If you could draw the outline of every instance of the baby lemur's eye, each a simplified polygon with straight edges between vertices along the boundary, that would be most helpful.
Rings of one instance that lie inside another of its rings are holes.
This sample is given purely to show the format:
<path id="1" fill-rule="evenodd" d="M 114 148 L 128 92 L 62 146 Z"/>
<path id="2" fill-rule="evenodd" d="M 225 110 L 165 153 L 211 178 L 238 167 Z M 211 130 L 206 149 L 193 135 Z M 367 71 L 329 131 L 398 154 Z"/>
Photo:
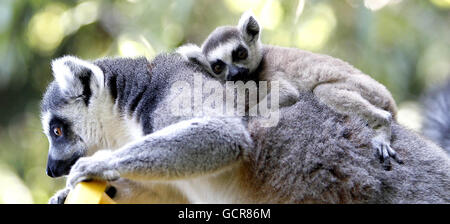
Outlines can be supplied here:
<path id="1" fill-rule="evenodd" d="M 53 133 L 56 134 L 54 135 L 58 137 L 62 136 L 63 133 L 62 132 L 61 128 L 57 127 L 56 126 L 53 130 Z"/>
<path id="2" fill-rule="evenodd" d="M 245 49 L 241 49 L 238 51 L 238 55 L 237 55 L 239 59 L 243 59 L 247 58 L 247 51 Z"/>
<path id="3" fill-rule="evenodd" d="M 225 67 L 225 63 L 223 61 L 219 60 L 217 60 L 217 61 L 211 64 L 211 67 L 214 73 L 219 74 L 223 71 Z"/>
<path id="4" fill-rule="evenodd" d="M 234 61 L 243 60 L 247 58 L 248 56 L 248 54 L 247 49 L 242 46 L 240 46 L 235 50 L 233 51 L 232 56 Z"/>

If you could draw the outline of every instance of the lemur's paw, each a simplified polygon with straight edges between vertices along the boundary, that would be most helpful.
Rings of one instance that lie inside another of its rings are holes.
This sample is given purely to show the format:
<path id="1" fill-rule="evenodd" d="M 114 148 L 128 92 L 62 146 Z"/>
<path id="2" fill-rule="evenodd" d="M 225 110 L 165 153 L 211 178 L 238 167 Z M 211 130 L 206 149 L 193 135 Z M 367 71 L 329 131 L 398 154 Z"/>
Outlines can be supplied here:
<path id="1" fill-rule="evenodd" d="M 49 199 L 48 204 L 64 204 L 65 201 L 70 190 L 69 188 L 65 188 L 59 191 Z"/>
<path id="2" fill-rule="evenodd" d="M 67 186 L 72 189 L 80 182 L 84 181 L 97 180 L 114 181 L 120 178 L 119 174 L 116 170 L 112 169 L 110 165 L 108 164 L 108 160 L 102 159 L 95 156 L 87 157 L 81 158 L 75 163 L 70 172 L 67 182 Z"/>
<path id="3" fill-rule="evenodd" d="M 390 112 L 382 110 L 379 110 L 376 114 L 376 116 L 371 116 L 369 119 L 369 123 L 370 123 L 372 128 L 377 129 L 381 128 L 385 126 L 390 126 L 392 122 L 393 118 L 392 114 Z"/>
<path id="4" fill-rule="evenodd" d="M 394 159 L 397 163 L 402 164 L 403 164 L 403 161 L 399 158 L 397 153 L 390 147 L 390 143 L 383 138 L 379 136 L 372 138 L 372 145 L 376 150 L 376 156 L 381 160 L 379 161 L 383 164 L 383 168 L 386 170 L 390 170 L 392 169 L 392 165 L 390 159 Z"/>

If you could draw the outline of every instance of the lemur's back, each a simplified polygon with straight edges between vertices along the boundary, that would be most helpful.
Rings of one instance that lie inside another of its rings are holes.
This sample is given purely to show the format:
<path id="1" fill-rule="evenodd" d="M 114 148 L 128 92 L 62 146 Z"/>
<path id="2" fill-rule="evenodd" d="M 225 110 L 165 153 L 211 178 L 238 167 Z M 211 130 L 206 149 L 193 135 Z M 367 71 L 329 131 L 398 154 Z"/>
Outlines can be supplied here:
<path id="1" fill-rule="evenodd" d="M 112 97 L 117 103 L 121 113 L 125 116 L 136 116 L 143 125 L 144 134 L 149 134 L 167 125 L 186 118 L 173 116 L 169 111 L 170 107 L 167 102 L 171 87 L 176 81 L 183 81 L 192 85 L 195 72 L 203 72 L 199 66 L 185 61 L 177 54 L 160 54 L 150 61 L 143 57 L 134 59 L 128 58 L 108 58 L 95 61 L 94 63 L 104 71 L 105 77 L 105 81 L 108 87 Z M 155 111 L 158 111 L 161 116 L 155 116 Z M 207 80 L 209 76 L 203 75 L 202 78 Z"/>
<path id="2" fill-rule="evenodd" d="M 370 139 L 374 132 L 358 120 L 348 120 L 317 101 L 311 93 L 302 93 L 299 102 L 292 106 L 281 109 L 281 117 L 278 127 L 264 128 L 258 126 L 257 119 L 251 121 L 249 127 L 256 145 L 254 151 L 250 151 L 242 169 L 248 170 L 242 178 L 252 191 L 254 197 L 271 202 L 296 203 L 450 203 L 450 161 L 441 148 L 396 124 L 393 125 L 393 139 L 392 144 L 403 157 L 405 164 L 394 166 L 391 171 L 384 171 L 377 159 L 373 157 L 373 151 L 367 149 L 370 145 Z"/>
<path id="3" fill-rule="evenodd" d="M 340 83 L 350 90 L 358 92 L 362 96 L 376 106 L 389 111 L 395 116 L 397 110 L 396 105 L 390 93 L 385 87 L 356 68 L 343 60 L 326 55 L 314 53 L 296 48 L 291 48 L 268 45 L 263 46 L 262 74 L 260 75 L 261 79 L 266 80 L 277 79 L 275 76 L 280 74 L 297 88 L 301 91 L 312 91 L 318 86 L 322 84 L 333 83 Z"/>
<path id="4" fill-rule="evenodd" d="M 334 79 L 343 78 L 349 75 L 357 75 L 362 74 L 361 72 L 346 62 L 336 58 L 326 55 L 318 54 L 296 48 L 291 48 L 268 45 L 263 45 L 263 59 L 265 75 L 262 76 L 269 76 L 276 71 L 281 71 L 287 76 L 289 80 L 296 83 L 296 86 L 302 86 L 304 91 L 308 91 L 314 88 L 319 83 L 329 81 L 327 76 L 322 78 L 325 80 L 319 80 L 322 76 L 314 77 L 309 74 L 316 74 L 322 70 L 328 70 L 328 73 L 334 73 L 331 71 L 340 71 L 333 74 L 342 76 L 336 76 Z"/>
<path id="5" fill-rule="evenodd" d="M 388 90 L 381 84 L 343 60 L 326 55 L 314 53 L 296 48 L 291 48 L 267 45 L 264 45 L 263 50 L 263 71 L 260 77 L 265 80 L 277 79 L 276 75 L 282 75 L 284 79 L 288 80 L 295 87 L 301 91 L 313 91 L 319 85 L 330 83 L 339 84 L 344 86 L 350 90 L 357 92 L 375 106 L 391 112 L 395 118 L 397 107 L 394 100 Z"/>

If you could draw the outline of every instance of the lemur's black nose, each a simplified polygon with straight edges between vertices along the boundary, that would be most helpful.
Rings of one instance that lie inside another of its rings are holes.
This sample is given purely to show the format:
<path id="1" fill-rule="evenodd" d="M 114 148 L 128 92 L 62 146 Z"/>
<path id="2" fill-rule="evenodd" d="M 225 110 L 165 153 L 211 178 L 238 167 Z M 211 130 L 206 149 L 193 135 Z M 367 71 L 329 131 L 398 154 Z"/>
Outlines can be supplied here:
<path id="1" fill-rule="evenodd" d="M 64 163 L 60 162 L 62 161 L 56 160 L 58 161 L 50 161 L 47 166 L 46 172 L 48 176 L 53 178 L 60 177 L 69 173 L 70 169 L 70 166 L 68 166 Z"/>
<path id="2" fill-rule="evenodd" d="M 50 177 L 54 178 L 55 176 L 51 169 L 47 166 L 46 170 L 46 174 Z"/>
<path id="3" fill-rule="evenodd" d="M 77 161 L 80 156 L 76 155 L 74 155 L 68 159 L 64 160 L 58 160 L 54 159 L 49 155 L 47 162 L 47 167 L 46 171 L 47 175 L 53 178 L 58 177 L 60 177 L 68 174 L 73 164 Z"/>
<path id="4" fill-rule="evenodd" d="M 245 76 L 248 76 L 249 71 L 247 68 L 243 68 L 236 66 L 231 65 L 230 64 L 228 73 L 227 78 L 228 81 L 233 81 L 246 80 L 247 77 Z"/>

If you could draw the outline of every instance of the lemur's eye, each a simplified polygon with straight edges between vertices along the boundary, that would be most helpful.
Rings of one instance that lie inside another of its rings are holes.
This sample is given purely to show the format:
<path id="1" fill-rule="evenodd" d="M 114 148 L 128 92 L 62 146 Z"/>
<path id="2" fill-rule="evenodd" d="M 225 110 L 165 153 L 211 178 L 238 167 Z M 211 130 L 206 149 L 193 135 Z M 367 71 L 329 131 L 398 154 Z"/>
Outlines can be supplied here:
<path id="1" fill-rule="evenodd" d="M 61 128 L 57 127 L 56 126 L 53 130 L 53 133 L 56 134 L 54 135 L 58 137 L 62 136 L 63 133 L 62 132 Z"/>
<path id="2" fill-rule="evenodd" d="M 214 73 L 219 74 L 224 70 L 225 66 L 225 64 L 221 61 L 219 60 L 217 61 L 211 65 L 212 69 Z"/>
<path id="3" fill-rule="evenodd" d="M 241 45 L 239 47 L 232 52 L 232 55 L 233 61 L 237 61 L 247 59 L 248 55 L 248 52 L 246 48 Z"/>
<path id="4" fill-rule="evenodd" d="M 243 59 L 247 58 L 247 51 L 244 49 L 239 49 L 238 53 L 237 54 L 237 55 L 239 59 Z"/>

